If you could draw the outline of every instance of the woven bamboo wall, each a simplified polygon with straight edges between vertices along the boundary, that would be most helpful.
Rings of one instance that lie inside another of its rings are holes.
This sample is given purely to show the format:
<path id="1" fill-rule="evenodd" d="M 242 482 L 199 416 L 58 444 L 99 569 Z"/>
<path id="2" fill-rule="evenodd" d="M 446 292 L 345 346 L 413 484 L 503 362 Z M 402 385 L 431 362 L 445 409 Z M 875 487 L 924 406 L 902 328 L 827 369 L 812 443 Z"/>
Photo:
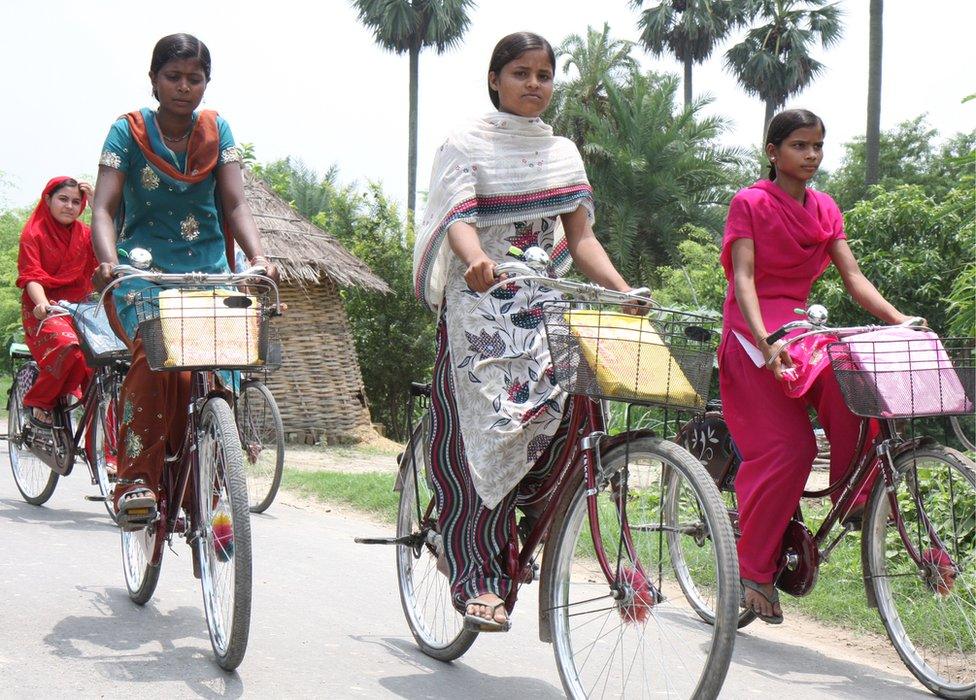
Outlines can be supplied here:
<path id="1" fill-rule="evenodd" d="M 371 425 L 362 379 L 350 327 L 336 285 L 324 277 L 319 284 L 302 287 L 292 284 L 282 284 L 280 288 L 281 300 L 288 304 L 288 312 L 276 321 L 283 345 L 283 362 L 281 368 L 268 377 L 267 383 L 274 395 L 281 411 L 286 435 L 290 440 L 306 441 L 323 437 L 330 443 L 353 440 Z"/>

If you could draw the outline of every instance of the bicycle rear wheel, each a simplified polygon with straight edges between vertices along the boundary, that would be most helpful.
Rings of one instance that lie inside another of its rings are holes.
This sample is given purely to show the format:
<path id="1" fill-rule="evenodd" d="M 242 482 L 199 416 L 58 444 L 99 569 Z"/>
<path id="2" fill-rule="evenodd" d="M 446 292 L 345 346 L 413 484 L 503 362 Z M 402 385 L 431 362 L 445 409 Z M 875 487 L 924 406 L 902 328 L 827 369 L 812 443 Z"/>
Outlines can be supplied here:
<path id="1" fill-rule="evenodd" d="M 603 458 L 603 473 L 608 476 L 595 497 L 600 539 L 595 545 L 588 525 L 588 501 L 585 484 L 580 484 L 565 511 L 554 524 L 550 544 L 554 561 L 543 565 L 549 573 L 547 602 L 554 651 L 564 689 L 571 698 L 669 695 L 676 697 L 714 698 L 720 690 L 730 662 L 736 628 L 739 594 L 738 569 L 730 521 L 714 483 L 700 463 L 678 445 L 656 438 L 639 438 L 626 445 L 613 448 Z M 711 547 L 701 552 L 700 571 L 709 560 L 714 591 L 713 624 L 706 624 L 687 603 L 671 572 L 669 533 L 688 538 L 707 533 Z M 678 483 L 694 502 L 698 520 L 694 527 L 678 526 L 667 518 L 668 492 Z M 614 572 L 611 582 L 599 564 L 596 547 L 600 546 Z M 621 519 L 620 503 L 626 504 Z"/>
<path id="2" fill-rule="evenodd" d="M 976 477 L 973 463 L 955 451 L 938 445 L 904 453 L 894 460 L 895 496 L 907 534 L 923 560 L 922 566 L 914 562 L 894 523 L 889 521 L 893 509 L 883 479 L 877 480 L 868 505 L 862 538 L 865 573 L 872 586 L 879 613 L 891 642 L 910 671 L 932 692 L 945 698 L 972 698 L 976 684 L 976 575 Z M 925 525 L 925 520 L 932 524 L 931 533 Z"/>
<path id="3" fill-rule="evenodd" d="M 252 575 L 251 542 L 247 489 L 240 441 L 232 410 L 223 398 L 210 398 L 201 411 L 197 492 L 199 521 L 196 525 L 199 535 L 196 540 L 201 568 L 201 582 L 205 612 L 212 646 L 218 665 L 227 670 L 234 670 L 242 661 L 246 650 L 249 633 Z"/>
<path id="4" fill-rule="evenodd" d="M 163 537 L 160 531 L 165 525 L 161 516 L 156 522 L 147 527 L 137 531 L 121 531 L 121 547 L 123 570 L 126 586 L 130 599 L 138 605 L 143 605 L 151 599 L 157 586 L 161 567 L 161 549 Z M 159 556 L 156 564 L 151 563 Z"/>
<path id="5" fill-rule="evenodd" d="M 264 383 L 257 380 L 247 380 L 242 383 L 241 391 L 236 403 L 236 417 L 242 445 L 250 508 L 251 513 L 263 513 L 272 503 L 278 491 L 282 476 L 285 448 L 282 418 L 273 395 Z"/>
<path id="6" fill-rule="evenodd" d="M 113 522 L 117 522 L 118 515 L 115 509 L 113 495 L 113 481 L 109 474 L 109 468 L 116 469 L 117 465 L 119 422 L 118 418 L 120 407 L 119 399 L 122 377 L 113 370 L 109 370 L 101 377 L 102 385 L 97 406 L 97 413 L 93 419 L 92 432 L 93 447 L 87 453 L 89 458 L 94 460 L 94 472 L 100 493 L 104 498 L 104 505 Z"/>
<path id="7" fill-rule="evenodd" d="M 412 634 L 421 650 L 427 655 L 442 661 L 452 661 L 466 652 L 477 637 L 477 632 L 463 628 L 463 618 L 452 605 L 449 581 L 446 572 L 438 571 L 438 557 L 443 547 L 441 537 L 437 530 L 437 512 L 434 492 L 428 480 L 425 434 L 423 423 L 415 431 L 407 450 L 400 458 L 402 464 L 405 459 L 408 465 L 400 471 L 402 479 L 396 533 L 398 538 L 410 537 L 413 541 L 411 545 L 400 544 L 396 546 L 396 562 L 401 604 Z M 416 465 L 416 479 L 410 462 L 412 455 Z"/>
<path id="8" fill-rule="evenodd" d="M 58 475 L 33 453 L 25 443 L 25 427 L 28 423 L 31 410 L 23 405 L 24 397 L 32 385 L 38 371 L 36 363 L 28 362 L 22 366 L 13 379 L 8 404 L 8 455 L 15 483 L 26 503 L 37 506 L 44 504 L 52 495 L 57 485 Z"/>

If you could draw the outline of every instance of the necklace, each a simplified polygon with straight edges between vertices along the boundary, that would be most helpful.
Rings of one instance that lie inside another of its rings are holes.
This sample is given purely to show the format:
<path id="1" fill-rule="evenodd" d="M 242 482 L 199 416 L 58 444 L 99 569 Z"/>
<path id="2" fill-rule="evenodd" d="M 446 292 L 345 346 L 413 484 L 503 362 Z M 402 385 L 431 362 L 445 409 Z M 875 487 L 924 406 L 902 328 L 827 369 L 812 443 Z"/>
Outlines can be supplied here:
<path id="1" fill-rule="evenodd" d="M 165 134 L 160 130 L 160 134 L 165 141 L 172 143 L 177 143 L 181 142 L 186 139 L 190 134 L 192 130 L 192 125 L 182 136 L 178 137 L 170 137 Z"/>

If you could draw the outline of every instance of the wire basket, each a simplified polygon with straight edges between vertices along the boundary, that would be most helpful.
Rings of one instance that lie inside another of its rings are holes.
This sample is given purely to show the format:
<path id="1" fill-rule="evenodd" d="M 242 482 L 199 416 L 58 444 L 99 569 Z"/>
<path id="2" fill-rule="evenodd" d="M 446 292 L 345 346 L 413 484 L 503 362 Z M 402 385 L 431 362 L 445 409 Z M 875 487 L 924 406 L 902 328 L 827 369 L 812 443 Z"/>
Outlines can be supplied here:
<path id="1" fill-rule="evenodd" d="M 543 317 L 552 358 L 554 379 L 568 393 L 633 403 L 679 408 L 702 409 L 706 406 L 719 334 L 716 330 L 718 321 L 703 316 L 667 309 L 651 309 L 646 317 L 623 313 L 622 304 L 557 301 L 543 305 Z"/>
<path id="2" fill-rule="evenodd" d="M 940 338 L 931 331 L 913 331 L 906 329 L 884 329 L 852 336 L 828 346 L 831 365 L 848 407 L 855 415 L 884 419 L 961 415 L 972 414 L 974 410 L 974 338 Z"/>
<path id="3" fill-rule="evenodd" d="M 280 362 L 281 354 L 277 336 L 270 326 L 273 289 L 269 283 L 252 284 L 243 289 L 212 285 L 190 285 L 171 287 L 150 286 L 135 293 L 133 301 L 138 321 L 139 332 L 150 368 L 156 371 L 235 369 L 256 370 Z"/>

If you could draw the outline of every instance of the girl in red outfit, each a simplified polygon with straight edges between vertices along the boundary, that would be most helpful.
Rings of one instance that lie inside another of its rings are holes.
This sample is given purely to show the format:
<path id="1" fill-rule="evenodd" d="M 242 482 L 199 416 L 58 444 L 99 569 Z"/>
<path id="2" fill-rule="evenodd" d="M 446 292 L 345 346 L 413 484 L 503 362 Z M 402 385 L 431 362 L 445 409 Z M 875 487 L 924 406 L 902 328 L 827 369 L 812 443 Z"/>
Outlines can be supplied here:
<path id="1" fill-rule="evenodd" d="M 737 193 L 730 205 L 720 257 L 729 283 L 723 312 L 724 326 L 719 355 L 720 390 L 727 424 L 743 459 L 734 485 L 739 501 L 741 536 L 738 547 L 745 605 L 769 623 L 782 622 L 782 612 L 774 585 L 782 537 L 801 497 L 817 448 L 807 411 L 812 405 L 831 443 L 831 479 L 843 476 L 856 448 L 860 419 L 851 413 L 844 402 L 821 343 L 796 344 L 787 352 L 765 343 L 765 337 L 795 317 L 794 308 L 806 307 L 811 286 L 832 261 L 838 269 L 847 291 L 862 308 L 887 323 L 899 323 L 908 319 L 890 304 L 863 275 L 846 241 L 842 216 L 835 202 L 827 195 L 805 187 L 821 165 L 825 128 L 819 117 L 806 110 L 787 110 L 775 116 L 769 126 L 764 150 L 770 162 L 769 177 Z"/>
<path id="2" fill-rule="evenodd" d="M 81 393 L 91 375 L 80 348 L 78 337 L 69 317 L 48 317 L 56 301 L 80 302 L 92 291 L 92 275 L 97 265 L 92 248 L 90 228 L 78 219 L 93 191 L 91 186 L 67 177 L 56 177 L 48 182 L 38 204 L 22 231 L 19 250 L 17 286 L 23 288 L 22 315 L 26 342 L 40 370 L 35 383 L 24 398 L 24 404 L 33 408 L 33 421 L 49 427 L 51 423 L 51 410 L 62 395 Z"/>

